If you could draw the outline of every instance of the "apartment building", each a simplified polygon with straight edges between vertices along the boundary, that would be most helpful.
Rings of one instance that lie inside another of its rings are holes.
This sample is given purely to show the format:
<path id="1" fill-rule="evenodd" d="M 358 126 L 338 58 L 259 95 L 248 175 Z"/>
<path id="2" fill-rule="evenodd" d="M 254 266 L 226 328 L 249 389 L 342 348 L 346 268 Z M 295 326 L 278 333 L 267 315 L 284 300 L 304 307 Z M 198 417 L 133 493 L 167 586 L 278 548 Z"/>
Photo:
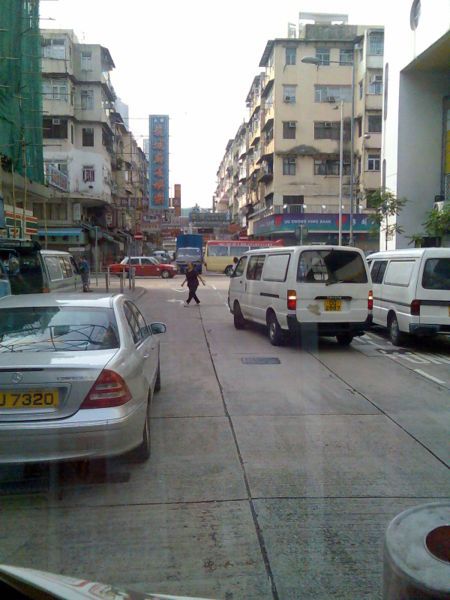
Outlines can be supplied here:
<path id="1" fill-rule="evenodd" d="M 110 78 L 114 63 L 108 49 L 98 44 L 80 44 L 72 30 L 42 30 L 43 122 L 44 156 L 47 183 L 58 191 L 52 201 L 34 204 L 33 209 L 40 222 L 39 240 L 49 248 L 57 248 L 94 254 L 93 244 L 98 244 L 100 265 L 107 264 L 124 252 L 135 234 L 139 235 L 143 198 L 147 196 L 146 179 L 140 180 L 138 174 L 137 157 L 141 160 L 137 146 L 115 104 L 116 97 Z M 116 141 L 116 136 L 119 120 L 124 132 Z M 118 187 L 127 176 L 130 189 Z M 121 156 L 121 142 L 124 149 Z"/>
<path id="2" fill-rule="evenodd" d="M 236 216 L 236 198 L 238 198 L 238 222 L 254 237 L 282 237 L 291 242 L 308 237 L 310 242 L 337 243 L 338 233 L 340 185 L 342 184 L 342 226 L 344 243 L 352 242 L 369 249 L 378 245 L 370 230 L 365 193 L 381 186 L 380 161 L 381 137 L 383 28 L 348 25 L 346 15 L 301 14 L 300 27 L 294 38 L 268 40 L 259 65 L 263 70 L 254 79 L 246 99 L 248 114 L 245 137 L 240 127 L 238 136 L 229 142 L 219 170 L 216 203 L 219 210 L 228 202 L 232 215 Z M 340 175 L 340 137 L 341 121 L 343 128 L 342 182 Z M 353 166 L 353 190 L 349 185 Z M 244 181 L 236 173 L 248 175 Z M 350 228 L 350 211 L 354 215 Z M 241 151 L 245 139 L 246 151 Z"/>
<path id="3" fill-rule="evenodd" d="M 389 227 L 386 241 L 384 226 L 382 233 L 381 248 L 406 248 L 411 242 L 411 236 L 424 233 L 423 224 L 431 209 L 443 210 L 450 200 L 450 6 L 447 0 L 398 0 L 394 10 L 386 15 L 386 52 L 384 58 L 385 85 L 384 90 L 383 134 L 382 155 L 383 185 L 408 201 L 398 217 L 390 219 L 389 226 L 396 222 L 402 231 L 395 231 Z M 443 244 L 450 245 L 450 230 L 443 240 Z"/>

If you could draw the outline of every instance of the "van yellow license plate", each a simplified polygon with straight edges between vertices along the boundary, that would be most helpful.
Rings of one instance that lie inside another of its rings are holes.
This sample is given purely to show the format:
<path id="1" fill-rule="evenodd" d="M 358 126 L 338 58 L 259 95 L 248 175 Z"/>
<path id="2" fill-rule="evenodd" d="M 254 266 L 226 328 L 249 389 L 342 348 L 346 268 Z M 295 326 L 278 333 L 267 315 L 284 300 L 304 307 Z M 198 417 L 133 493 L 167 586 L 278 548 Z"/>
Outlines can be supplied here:
<path id="1" fill-rule="evenodd" d="M 342 299 L 333 298 L 331 299 L 325 299 L 325 303 L 324 305 L 325 311 L 341 311 L 342 307 Z"/>
<path id="2" fill-rule="evenodd" d="M 53 408 L 59 406 L 59 395 L 58 390 L 30 390 L 28 391 L 17 392 L 9 391 L 0 391 L 0 408 L 20 409 L 27 408 L 35 409 L 44 408 Z"/>

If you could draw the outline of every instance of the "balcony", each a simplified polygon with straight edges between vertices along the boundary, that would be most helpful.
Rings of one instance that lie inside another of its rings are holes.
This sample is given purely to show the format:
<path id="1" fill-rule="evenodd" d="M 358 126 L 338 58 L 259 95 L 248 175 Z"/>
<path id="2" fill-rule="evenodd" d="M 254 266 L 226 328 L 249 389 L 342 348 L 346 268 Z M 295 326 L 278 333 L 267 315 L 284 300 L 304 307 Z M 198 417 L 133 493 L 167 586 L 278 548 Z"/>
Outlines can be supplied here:
<path id="1" fill-rule="evenodd" d="M 368 110 L 377 110 L 381 111 L 382 109 L 382 104 L 383 96 L 380 94 L 366 94 L 365 105 L 365 109 Z"/>
<path id="2" fill-rule="evenodd" d="M 51 186 L 60 190 L 67 192 L 69 191 L 69 179 L 68 175 L 59 170 L 54 166 L 50 164 L 47 164 L 45 170 L 45 175 L 46 183 Z"/>

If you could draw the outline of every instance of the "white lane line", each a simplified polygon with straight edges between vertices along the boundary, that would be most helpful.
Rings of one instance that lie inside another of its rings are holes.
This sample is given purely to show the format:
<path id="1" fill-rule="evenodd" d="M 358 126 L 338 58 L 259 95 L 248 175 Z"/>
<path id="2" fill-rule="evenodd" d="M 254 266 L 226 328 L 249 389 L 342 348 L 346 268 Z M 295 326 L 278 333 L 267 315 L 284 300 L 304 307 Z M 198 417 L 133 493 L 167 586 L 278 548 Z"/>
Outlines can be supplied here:
<path id="1" fill-rule="evenodd" d="M 372 345 L 379 347 L 379 344 L 370 340 L 371 339 L 367 339 L 366 342 Z"/>
<path id="2" fill-rule="evenodd" d="M 415 372 L 432 381 L 438 384 L 446 386 L 446 382 L 443 381 L 428 374 L 420 369 L 414 369 Z"/>
<path id="3" fill-rule="evenodd" d="M 432 355 L 417 353 L 416 351 L 415 355 L 428 361 L 429 362 L 440 365 L 442 364 L 442 360 L 439 360 Z"/>
<path id="4" fill-rule="evenodd" d="M 171 287 L 172 291 L 174 291 L 178 293 L 185 293 L 185 290 L 183 289 L 179 290 L 181 289 L 172 288 Z"/>

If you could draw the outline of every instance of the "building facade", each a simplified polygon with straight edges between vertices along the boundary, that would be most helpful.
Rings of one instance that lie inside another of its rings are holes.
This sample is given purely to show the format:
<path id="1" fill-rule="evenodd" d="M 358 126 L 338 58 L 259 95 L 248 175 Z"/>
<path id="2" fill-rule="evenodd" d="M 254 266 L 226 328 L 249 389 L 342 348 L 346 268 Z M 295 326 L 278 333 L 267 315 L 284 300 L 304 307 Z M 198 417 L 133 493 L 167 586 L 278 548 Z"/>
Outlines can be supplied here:
<path id="1" fill-rule="evenodd" d="M 336 243 L 338 235 L 339 196 L 342 198 L 342 226 L 344 243 L 355 243 L 368 249 L 376 247 L 376 240 L 370 233 L 369 212 L 365 199 L 367 191 L 379 188 L 381 184 L 380 168 L 383 52 L 383 28 L 348 25 L 346 15 L 306 15 L 313 23 L 304 24 L 301 19 L 298 33 L 293 37 L 268 41 L 259 64 L 263 71 L 254 78 L 247 97 L 248 119 L 229 143 L 218 171 L 218 182 L 215 199 L 217 210 L 230 210 L 232 217 L 250 236 L 281 237 L 292 242 L 307 238 L 311 242 Z M 343 127 L 342 180 L 340 176 L 340 142 L 341 122 Z M 350 184 L 351 170 L 354 176 L 352 190 Z M 353 215 L 350 228 L 350 211 Z"/>
<path id="2" fill-rule="evenodd" d="M 383 185 L 398 196 L 407 200 L 405 207 L 396 218 L 391 219 L 402 231 L 389 231 L 385 240 L 386 228 L 382 233 L 381 248 L 405 248 L 411 243 L 411 236 L 423 233 L 423 224 L 429 211 L 435 207 L 441 209 L 449 202 L 450 172 L 450 42 L 450 7 L 447 0 L 400 0 L 392 12 L 386 15 L 386 50 L 384 60 L 385 83 L 384 90 L 384 125 L 382 159 L 383 175 Z"/>
<path id="3" fill-rule="evenodd" d="M 86 253 L 94 259 L 94 244 L 98 250 L 99 268 L 111 262 L 127 250 L 127 246 L 139 236 L 143 205 L 148 196 L 146 175 L 142 176 L 141 162 L 146 160 L 126 126 L 126 116 L 121 116 L 115 104 L 116 97 L 110 78 L 114 63 L 108 49 L 98 44 L 80 44 L 72 30 L 42 30 L 43 120 L 44 155 L 47 182 L 55 191 L 53 199 L 45 203 L 35 203 L 32 208 L 39 221 L 39 240 L 47 247 Z"/>

